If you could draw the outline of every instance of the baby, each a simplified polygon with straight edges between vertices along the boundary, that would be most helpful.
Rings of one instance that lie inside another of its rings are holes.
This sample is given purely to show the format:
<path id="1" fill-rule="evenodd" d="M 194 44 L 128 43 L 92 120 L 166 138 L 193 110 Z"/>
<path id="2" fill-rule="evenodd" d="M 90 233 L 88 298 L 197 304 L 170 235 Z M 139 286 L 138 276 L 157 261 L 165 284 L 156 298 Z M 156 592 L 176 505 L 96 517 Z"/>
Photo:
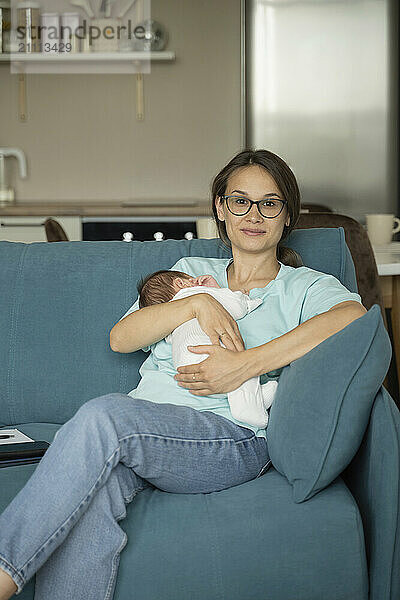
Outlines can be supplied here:
<path id="1" fill-rule="evenodd" d="M 192 277 L 180 271 L 160 270 L 142 279 L 138 284 L 139 302 L 139 308 L 182 298 L 199 293 L 208 293 L 221 303 L 236 321 L 256 308 L 262 303 L 262 299 L 252 299 L 243 291 L 233 291 L 228 288 L 221 288 L 213 277 L 207 274 L 196 277 Z M 272 404 L 278 383 L 272 380 L 260 385 L 260 377 L 253 377 L 245 382 L 235 390 L 228 393 L 228 400 L 232 415 L 236 420 L 262 428 L 266 427 L 269 416 L 267 410 Z M 200 326 L 198 320 L 194 318 L 181 324 L 170 334 L 164 339 L 172 344 L 172 358 L 175 370 L 180 366 L 199 363 L 208 358 L 209 354 L 196 354 L 189 351 L 186 346 L 208 345 L 212 342 Z"/>

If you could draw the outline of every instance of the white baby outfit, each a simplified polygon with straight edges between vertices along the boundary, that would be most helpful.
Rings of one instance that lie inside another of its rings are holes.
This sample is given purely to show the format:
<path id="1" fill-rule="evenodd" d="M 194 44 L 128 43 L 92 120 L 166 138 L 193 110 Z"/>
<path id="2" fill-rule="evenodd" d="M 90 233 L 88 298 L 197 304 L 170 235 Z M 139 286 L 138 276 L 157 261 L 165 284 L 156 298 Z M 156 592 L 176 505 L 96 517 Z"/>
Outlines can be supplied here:
<path id="1" fill-rule="evenodd" d="M 252 377 L 235 390 L 228 393 L 228 400 L 232 416 L 237 420 L 262 428 L 266 427 L 269 416 L 267 410 L 271 405 L 278 385 L 277 381 L 269 381 L 261 385 L 259 377 Z M 182 323 L 166 337 L 165 341 L 172 344 L 172 358 L 175 370 L 181 366 L 200 363 L 210 356 L 207 354 L 197 354 L 189 351 L 186 346 L 210 345 L 211 341 L 200 326 L 199 321 L 195 318 Z M 203 286 L 184 287 L 173 297 L 171 301 L 183 298 L 198 293 L 207 293 L 219 301 L 235 320 L 239 320 L 263 303 L 262 299 L 253 299 L 240 291 L 233 291 L 228 288 L 219 288 Z"/>

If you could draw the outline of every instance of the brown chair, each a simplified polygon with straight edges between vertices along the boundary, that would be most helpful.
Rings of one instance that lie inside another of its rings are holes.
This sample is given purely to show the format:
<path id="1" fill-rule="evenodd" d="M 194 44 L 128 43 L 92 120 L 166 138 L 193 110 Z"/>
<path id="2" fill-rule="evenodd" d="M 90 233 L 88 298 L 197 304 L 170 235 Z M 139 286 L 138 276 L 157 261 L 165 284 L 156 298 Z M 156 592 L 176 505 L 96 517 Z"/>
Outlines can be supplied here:
<path id="1" fill-rule="evenodd" d="M 48 242 L 69 241 L 68 237 L 59 222 L 52 218 L 47 218 L 44 223 L 45 231 Z"/>
<path id="2" fill-rule="evenodd" d="M 312 213 L 316 212 L 321 213 L 319 212 L 326 213 L 333 213 L 333 211 L 331 208 L 324 205 L 319 204 L 307 203 L 302 203 L 301 206 L 301 212 L 309 213 L 312 212 Z"/>
<path id="3" fill-rule="evenodd" d="M 385 326 L 389 332 L 384 304 L 375 257 L 366 229 L 357 221 L 350 217 L 335 213 L 300 213 L 296 229 L 339 227 L 343 227 L 346 242 L 351 254 L 355 268 L 358 290 L 363 304 L 367 310 L 374 304 L 379 304 Z M 393 357 L 385 382 L 385 386 L 399 406 L 399 379 L 396 374 L 395 361 Z M 394 355 L 394 346 L 392 340 L 393 353 Z"/>

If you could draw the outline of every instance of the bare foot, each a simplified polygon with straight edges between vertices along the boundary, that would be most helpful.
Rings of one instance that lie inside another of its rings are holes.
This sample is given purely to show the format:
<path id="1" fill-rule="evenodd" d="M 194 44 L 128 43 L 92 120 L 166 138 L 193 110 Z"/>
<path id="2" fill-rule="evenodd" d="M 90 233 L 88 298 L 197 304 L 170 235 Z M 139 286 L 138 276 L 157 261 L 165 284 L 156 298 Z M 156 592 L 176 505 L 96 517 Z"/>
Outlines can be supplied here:
<path id="1" fill-rule="evenodd" d="M 4 571 L 0 567 L 0 600 L 8 600 L 16 592 L 18 588 L 11 577 Z"/>

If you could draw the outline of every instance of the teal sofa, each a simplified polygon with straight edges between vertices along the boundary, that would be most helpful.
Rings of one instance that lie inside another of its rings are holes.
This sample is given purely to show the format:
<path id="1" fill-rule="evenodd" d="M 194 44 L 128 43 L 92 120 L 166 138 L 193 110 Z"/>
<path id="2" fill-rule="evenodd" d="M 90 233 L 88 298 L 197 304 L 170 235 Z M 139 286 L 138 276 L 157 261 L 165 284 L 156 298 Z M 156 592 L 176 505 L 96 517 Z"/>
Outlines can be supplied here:
<path id="1" fill-rule="evenodd" d="M 304 502 L 295 503 L 290 482 L 273 465 L 264 475 L 242 485 L 214 493 L 189 495 L 168 493 L 148 487 L 127 506 L 127 517 L 119 523 L 129 537 L 121 557 L 114 600 L 337 600 L 400 600 L 400 483 L 400 414 L 390 395 L 382 386 L 376 394 L 362 442 L 347 468 L 326 487 Z M 89 399 L 113 392 L 127 393 L 138 384 L 138 369 L 147 355 L 141 351 L 125 354 L 114 353 L 109 346 L 109 331 L 136 299 L 136 283 L 142 275 L 161 268 L 169 268 L 182 256 L 230 257 L 218 240 L 173 240 L 161 242 L 116 242 L 0 243 L 0 429 L 15 426 L 32 438 L 51 443 L 57 430 Z M 306 266 L 335 275 L 350 290 L 357 291 L 354 268 L 342 228 L 294 230 L 286 244 L 300 253 Z M 34 473 L 35 464 L 0 469 L 0 513 Z M 21 600 L 34 599 L 35 576 L 17 597 Z"/>

